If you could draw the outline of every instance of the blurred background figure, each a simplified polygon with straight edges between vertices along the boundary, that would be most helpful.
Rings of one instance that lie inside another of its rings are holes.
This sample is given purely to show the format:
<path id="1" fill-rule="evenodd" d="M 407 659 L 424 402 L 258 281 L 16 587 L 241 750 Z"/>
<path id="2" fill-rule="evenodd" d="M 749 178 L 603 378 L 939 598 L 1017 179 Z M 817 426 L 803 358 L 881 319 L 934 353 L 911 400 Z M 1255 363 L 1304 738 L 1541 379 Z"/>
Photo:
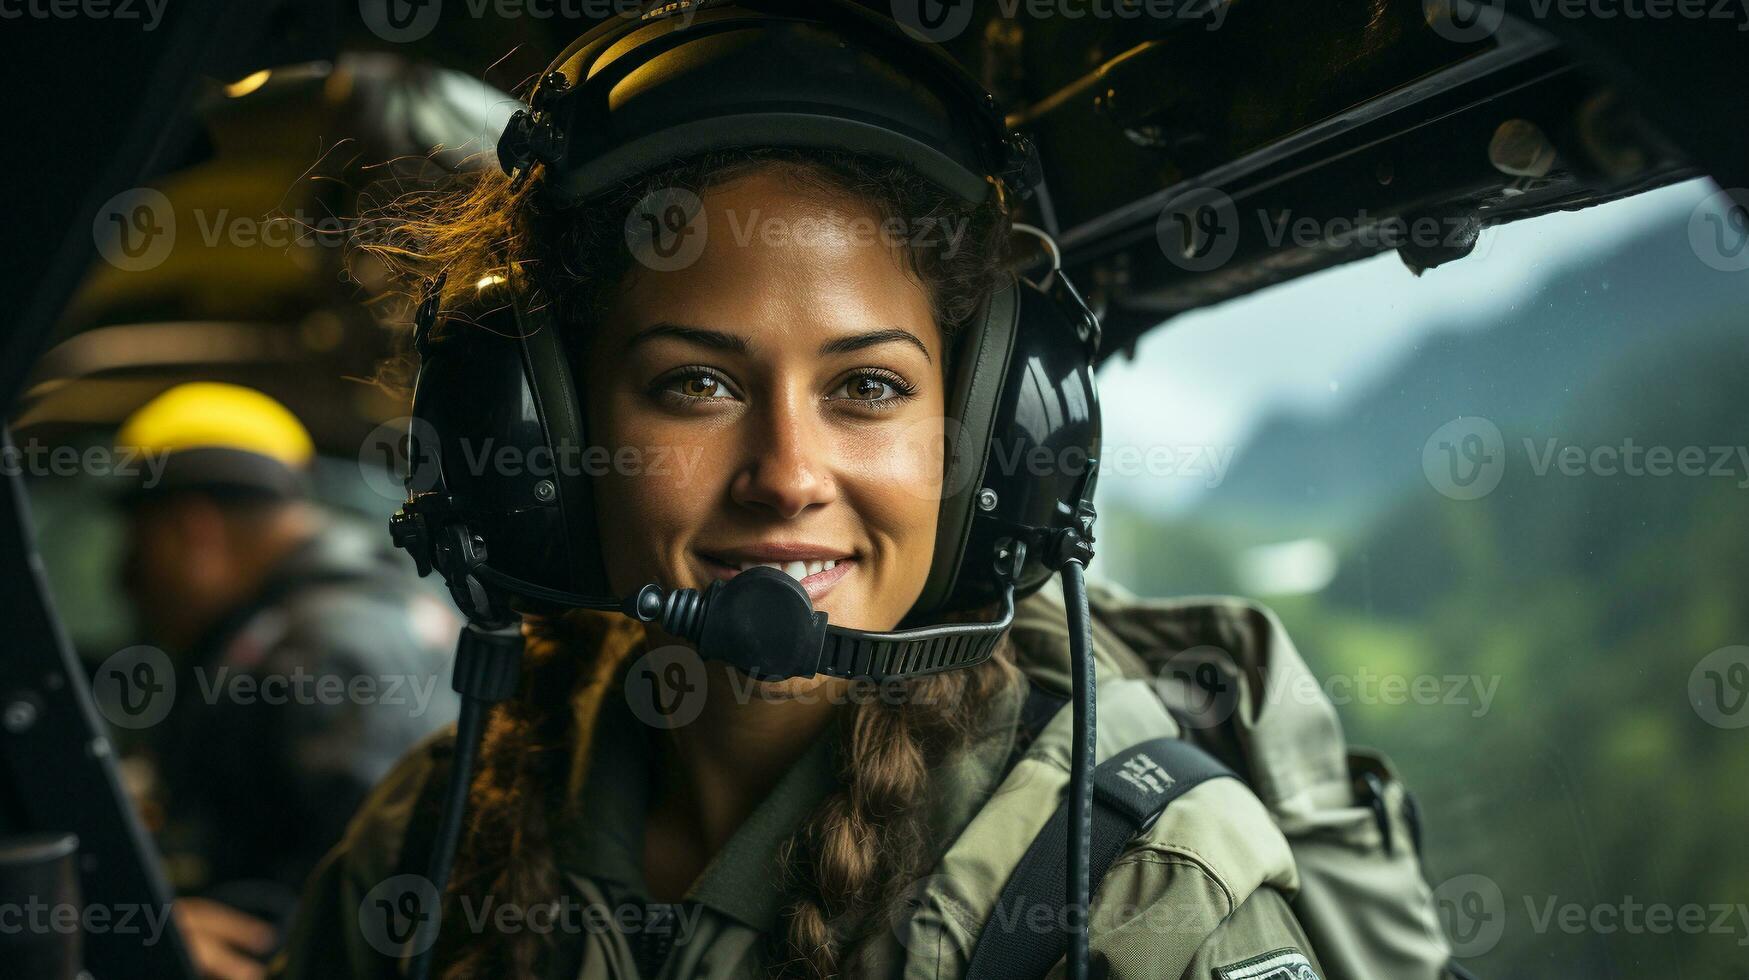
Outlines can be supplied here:
<path id="1" fill-rule="evenodd" d="M 182 140 L 167 137 L 163 174 L 124 200 L 153 232 L 149 249 L 103 251 L 58 320 L 52 346 L 34 366 L 13 424 L 24 466 L 46 576 L 68 638 L 91 673 L 125 788 L 160 850 L 181 923 L 207 977 L 257 977 L 308 870 L 336 839 L 366 788 L 415 740 L 451 720 L 456 707 L 448 676 L 459 622 L 440 582 L 416 579 L 405 555 L 392 551 L 385 522 L 401 501 L 405 400 L 370 381 L 399 350 L 398 310 L 376 302 L 384 274 L 349 246 L 380 201 L 429 187 L 493 157 L 494 139 L 517 102 L 470 74 L 383 51 L 363 51 L 201 81 Z M 102 681 L 142 650 L 176 683 L 167 716 L 144 723 L 104 707 Z"/>
<path id="2" fill-rule="evenodd" d="M 158 842 L 181 895 L 176 913 L 204 970 L 215 976 L 252 976 L 273 948 L 305 876 L 340 835 L 368 789 L 418 739 L 455 718 L 456 697 L 446 680 L 458 619 L 420 583 L 380 530 L 333 518 L 309 497 L 310 436 L 292 412 L 258 390 L 198 381 L 173 387 L 130 416 L 116 436 L 117 450 L 147 461 L 121 498 L 126 518 L 122 584 L 145 639 L 169 654 L 177 679 L 167 717 L 144 734 L 149 792 L 162 816 Z"/>

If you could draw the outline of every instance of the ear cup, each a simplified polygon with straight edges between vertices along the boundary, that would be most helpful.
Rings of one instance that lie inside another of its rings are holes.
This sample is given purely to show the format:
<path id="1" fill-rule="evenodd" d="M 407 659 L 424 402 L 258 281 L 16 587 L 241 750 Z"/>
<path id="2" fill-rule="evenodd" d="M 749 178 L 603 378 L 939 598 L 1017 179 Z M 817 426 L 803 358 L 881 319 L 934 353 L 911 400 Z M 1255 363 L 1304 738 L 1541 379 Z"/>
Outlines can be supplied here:
<path id="1" fill-rule="evenodd" d="M 996 410 L 1017 334 L 1020 289 L 1016 278 L 996 290 L 979 316 L 974 318 L 955 346 L 955 370 L 946 401 L 947 426 L 943 483 L 944 494 L 939 512 L 934 556 L 925 585 L 906 622 L 926 620 L 931 614 L 944 610 L 955 589 L 971 526 L 971 517 L 988 458 L 986 449 L 996 432 Z"/>
<path id="2" fill-rule="evenodd" d="M 490 567 L 504 575 L 559 591 L 605 594 L 588 473 L 581 463 L 586 445 L 584 427 L 560 333 L 542 308 L 529 304 L 508 279 L 492 276 L 474 288 L 467 300 L 446 311 L 425 341 L 413 410 L 410 491 L 442 493 L 465 520 Z"/>
<path id="3" fill-rule="evenodd" d="M 1072 304 L 1018 278 L 993 299 L 981 326 L 983 336 L 975 340 L 960 368 L 975 375 L 959 379 L 951 405 L 970 444 L 958 447 L 949 465 L 950 480 L 964 480 L 952 467 L 975 468 L 976 476 L 943 500 L 937 547 L 927 585 L 906 621 L 926 621 L 932 614 L 982 607 L 998 600 L 1004 575 L 1014 580 L 1017 599 L 1036 591 L 1054 574 L 1045 546 L 1059 533 L 1071 528 L 1091 539 L 1090 501 L 1097 474 L 1101 429 L 1098 399 L 1086 338 L 1091 319 L 1076 299 Z M 1007 562 L 997 556 L 1005 548 L 1011 557 Z M 1074 296 L 1064 282 L 1063 297 Z"/>
<path id="4" fill-rule="evenodd" d="M 552 583 L 552 587 L 588 595 L 608 595 L 612 593 L 605 571 L 595 510 L 592 477 L 611 455 L 607 448 L 590 446 L 586 418 L 564 332 L 550 312 L 552 307 L 517 289 L 515 299 L 530 397 L 554 457 L 552 497 L 542 492 L 541 506 L 557 506 L 569 555 L 567 584 Z"/>

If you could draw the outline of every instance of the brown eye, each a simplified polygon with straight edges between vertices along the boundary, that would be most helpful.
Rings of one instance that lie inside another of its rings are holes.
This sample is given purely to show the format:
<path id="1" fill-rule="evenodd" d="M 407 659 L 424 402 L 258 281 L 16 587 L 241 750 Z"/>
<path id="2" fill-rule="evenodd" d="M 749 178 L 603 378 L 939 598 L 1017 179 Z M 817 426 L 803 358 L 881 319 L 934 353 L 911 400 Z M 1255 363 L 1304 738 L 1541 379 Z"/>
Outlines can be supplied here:
<path id="1" fill-rule="evenodd" d="M 735 397 L 727 383 L 714 372 L 700 368 L 692 368 L 679 373 L 672 374 L 656 385 L 665 397 L 682 402 L 698 402 Z"/>
<path id="2" fill-rule="evenodd" d="M 915 388 L 898 375 L 872 371 L 862 371 L 848 377 L 840 387 L 833 393 L 833 397 L 845 401 L 857 402 L 864 406 L 884 408 L 897 405 L 917 393 Z"/>
<path id="3" fill-rule="evenodd" d="M 879 380 L 865 375 L 852 381 L 847 385 L 848 397 L 854 400 L 878 400 L 883 392 L 887 390 L 890 386 Z"/>
<path id="4" fill-rule="evenodd" d="M 683 379 L 681 383 L 682 393 L 690 397 L 705 398 L 715 397 L 720 385 L 715 378 L 703 375 L 697 375 Z"/>

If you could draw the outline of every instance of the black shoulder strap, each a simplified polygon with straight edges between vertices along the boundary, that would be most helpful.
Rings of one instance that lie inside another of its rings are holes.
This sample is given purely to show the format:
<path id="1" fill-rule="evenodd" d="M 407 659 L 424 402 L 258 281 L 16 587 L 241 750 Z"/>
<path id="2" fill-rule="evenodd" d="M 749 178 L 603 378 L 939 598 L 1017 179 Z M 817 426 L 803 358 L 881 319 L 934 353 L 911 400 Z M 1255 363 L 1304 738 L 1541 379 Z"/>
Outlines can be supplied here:
<path id="1" fill-rule="evenodd" d="M 1066 876 L 1068 803 L 1066 797 L 1024 854 L 1004 888 L 980 934 L 965 980 L 1007 980 L 1041 977 L 1066 953 L 1068 934 L 1061 927 L 1066 896 Z M 1201 749 L 1179 738 L 1163 737 L 1138 744 L 1108 759 L 1095 769 L 1093 779 L 1093 838 L 1090 859 L 1093 880 L 1097 883 L 1133 837 L 1153 823 L 1172 801 L 1208 779 L 1237 776 Z M 1058 924 L 1058 928 L 1037 929 L 1040 921 Z"/>

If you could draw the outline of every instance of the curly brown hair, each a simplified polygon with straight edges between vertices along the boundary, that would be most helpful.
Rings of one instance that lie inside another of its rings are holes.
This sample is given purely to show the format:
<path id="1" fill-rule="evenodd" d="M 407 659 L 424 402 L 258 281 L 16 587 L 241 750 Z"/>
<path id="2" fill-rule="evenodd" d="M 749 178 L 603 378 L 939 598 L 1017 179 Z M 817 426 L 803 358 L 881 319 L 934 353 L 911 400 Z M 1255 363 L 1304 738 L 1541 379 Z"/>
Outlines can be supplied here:
<path id="1" fill-rule="evenodd" d="M 866 203 L 901 227 L 964 227 L 956 248 L 910 242 L 901 247 L 908 270 L 925 286 L 949 352 L 968 319 L 987 301 L 1005 267 L 1010 218 L 998 193 L 979 206 L 965 203 L 901 164 L 835 151 L 762 148 L 716 152 L 679 162 L 627 182 L 607 198 L 560 210 L 542 203 L 538 178 L 519 190 L 495 170 L 466 177 L 462 186 L 406 195 L 372 222 L 389 233 L 364 245 L 364 255 L 401 279 L 409 306 L 420 284 L 444 273 L 452 295 L 512 266 L 524 270 L 568 331 L 589 330 L 634 269 L 623 217 L 655 188 L 681 188 L 700 194 L 744 176 L 776 167 L 790 186 Z M 909 680 L 901 697 L 859 697 L 839 715 L 838 786 L 784 846 L 778 860 L 787 892 L 783 935 L 771 937 L 770 961 L 774 977 L 833 977 L 884 923 L 881 912 L 940 855 L 926 833 L 928 773 L 966 748 L 997 698 L 1018 679 L 1006 638 L 995 656 L 979 667 Z M 526 619 L 528 649 L 520 694 L 493 709 L 470 794 L 468 824 L 446 900 L 485 892 L 526 907 L 554 900 L 564 886 L 552 852 L 552 822 L 573 820 L 597 709 L 646 641 L 641 625 L 613 614 L 577 610 Z M 539 975 L 552 953 L 549 935 L 473 936 L 449 930 L 437 952 L 446 977 Z M 976 610 L 949 619 L 992 619 L 994 610 Z M 405 362 L 385 375 L 390 382 L 407 377 Z"/>

